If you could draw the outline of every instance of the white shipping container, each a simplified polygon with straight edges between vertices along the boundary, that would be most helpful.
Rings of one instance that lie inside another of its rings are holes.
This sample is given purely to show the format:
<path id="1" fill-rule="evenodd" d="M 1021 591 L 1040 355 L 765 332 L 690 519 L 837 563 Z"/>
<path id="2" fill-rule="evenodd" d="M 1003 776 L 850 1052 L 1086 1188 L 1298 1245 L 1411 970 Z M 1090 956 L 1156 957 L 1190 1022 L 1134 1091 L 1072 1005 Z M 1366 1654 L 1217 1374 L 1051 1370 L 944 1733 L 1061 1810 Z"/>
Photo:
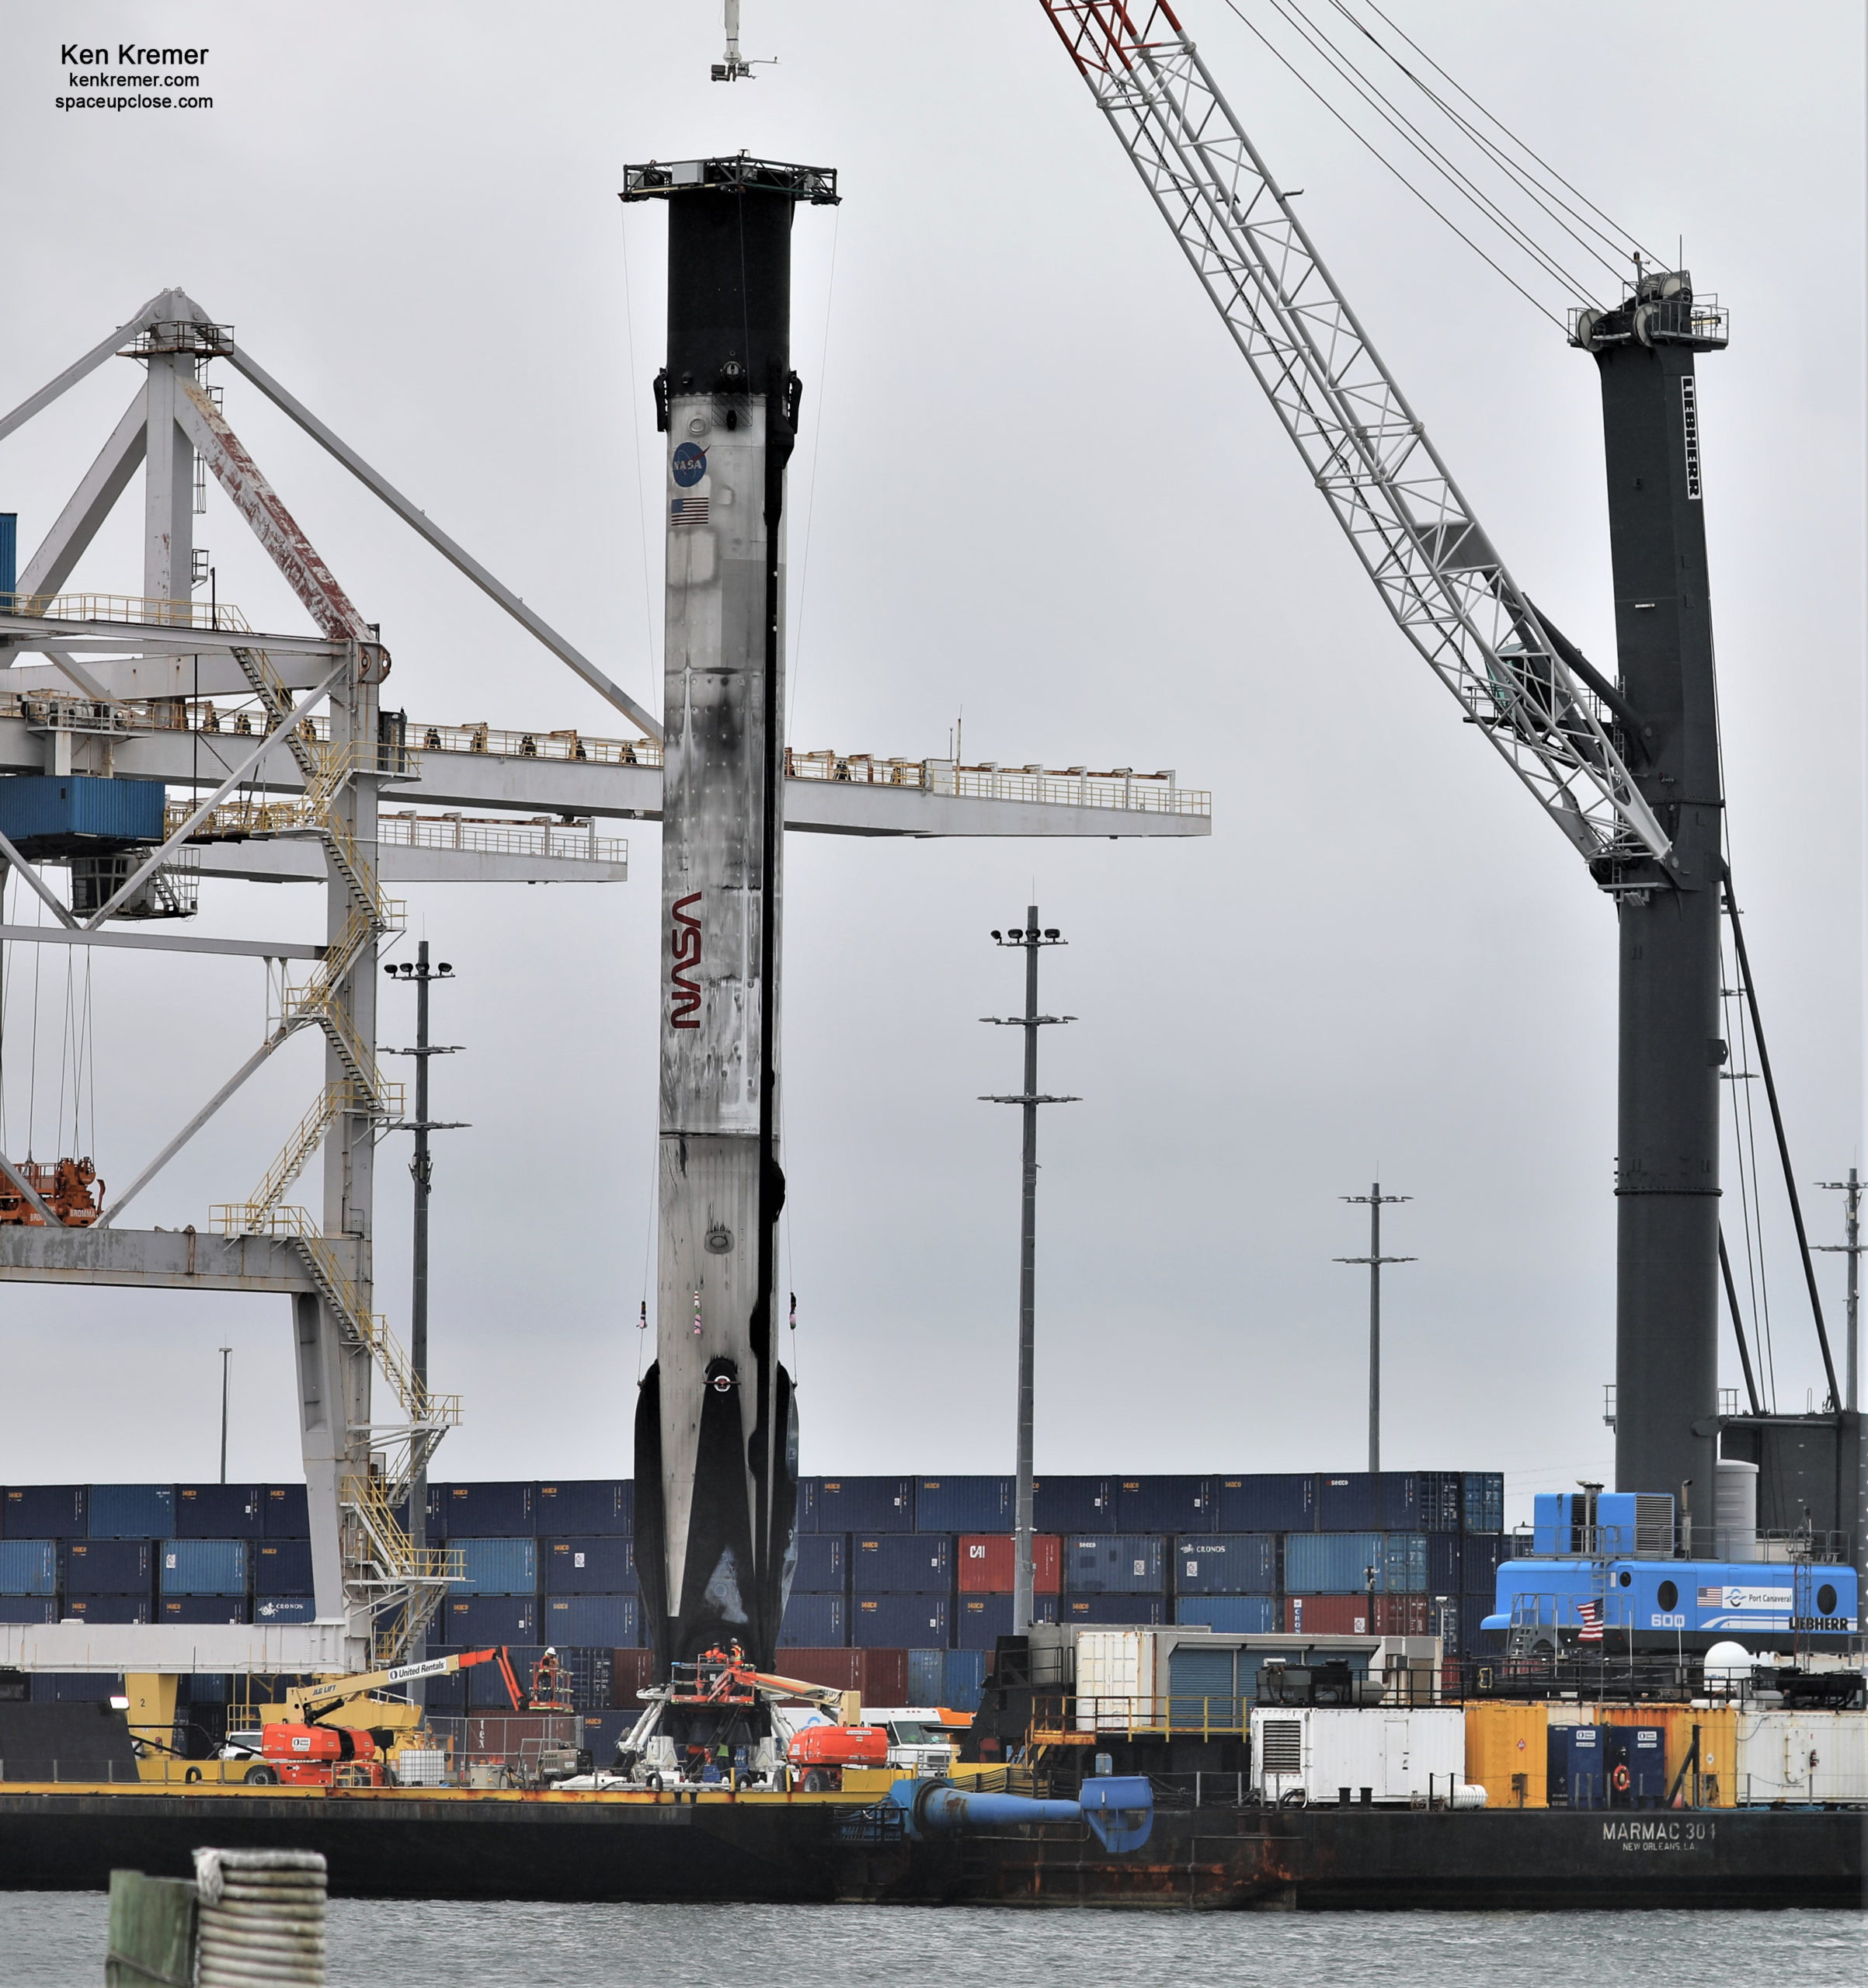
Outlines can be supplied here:
<path id="1" fill-rule="evenodd" d="M 1105 1729 L 1146 1721 L 1156 1691 L 1156 1636 L 1148 1629 L 1082 1629 L 1076 1637 L 1076 1725 L 1079 1730 Z"/>
<path id="2" fill-rule="evenodd" d="M 1368 1788 L 1376 1804 L 1447 1799 L 1463 1781 L 1465 1759 L 1464 1712 L 1456 1708 L 1285 1707 L 1259 1705 L 1252 1712 L 1251 1734 L 1253 1778 L 1268 1804 L 1299 1792 L 1308 1802 L 1335 1804 L 1346 1788 L 1355 1802 Z"/>
<path id="3" fill-rule="evenodd" d="M 1741 1709 L 1737 1716 L 1736 1798 L 1739 1804 L 1834 1802 L 1868 1804 L 1868 1712 L 1856 1711 Z"/>

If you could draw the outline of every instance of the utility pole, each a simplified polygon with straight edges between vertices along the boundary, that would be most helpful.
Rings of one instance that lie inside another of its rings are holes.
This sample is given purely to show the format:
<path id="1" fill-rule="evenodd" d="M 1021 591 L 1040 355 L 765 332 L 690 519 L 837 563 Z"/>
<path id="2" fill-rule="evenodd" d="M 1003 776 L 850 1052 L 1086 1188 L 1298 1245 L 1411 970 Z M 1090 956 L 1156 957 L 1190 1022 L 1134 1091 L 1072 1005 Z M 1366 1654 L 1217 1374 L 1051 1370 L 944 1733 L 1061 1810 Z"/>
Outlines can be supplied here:
<path id="1" fill-rule="evenodd" d="M 429 1059 L 434 1055 L 457 1053 L 461 1045 L 432 1045 L 430 1041 L 430 985 L 434 980 L 455 977 L 450 963 L 430 964 L 429 940 L 419 942 L 416 961 L 386 964 L 384 972 L 393 978 L 415 983 L 416 989 L 416 1042 L 413 1048 L 387 1053 L 411 1056 L 416 1062 L 415 1117 L 395 1128 L 414 1132 L 415 1149 L 410 1167 L 413 1183 L 410 1358 L 419 1402 L 426 1402 L 428 1393 L 429 1205 L 432 1187 L 432 1163 L 429 1140 L 433 1130 L 464 1128 L 459 1121 L 433 1121 L 430 1117 Z M 426 1549 L 426 1476 L 425 1455 L 411 1476 L 408 1531 L 417 1555 Z M 426 1627 L 412 1642 L 403 1661 L 412 1663 L 426 1660 L 427 1639 Z M 419 1701 L 423 1687 L 418 1680 L 412 1692 Z"/>
<path id="2" fill-rule="evenodd" d="M 1383 1264 L 1414 1261 L 1412 1256 L 1383 1256 L 1380 1246 L 1380 1208 L 1412 1199 L 1408 1196 L 1383 1196 L 1378 1181 L 1372 1184 L 1369 1195 L 1341 1197 L 1347 1203 L 1370 1206 L 1371 1241 L 1366 1256 L 1335 1258 L 1336 1262 L 1368 1265 L 1370 1274 L 1368 1470 L 1372 1474 L 1379 1472 L 1380 1404 L 1380 1300 L 1381 1270 Z"/>
<path id="3" fill-rule="evenodd" d="M 1863 1187 L 1856 1167 L 1850 1167 L 1846 1180 L 1814 1183 L 1823 1189 L 1844 1192 L 1845 1197 L 1845 1240 L 1842 1245 L 1814 1246 L 1823 1253 L 1846 1254 L 1846 1335 L 1843 1405 L 1851 1412 L 1860 1409 L 1859 1366 L 1859 1262 L 1864 1246 L 1859 1241 L 1859 1215 Z"/>
<path id="4" fill-rule="evenodd" d="M 224 1486 L 227 1481 L 227 1468 L 231 1347 L 224 1346 L 220 1348 L 223 1361 L 223 1380 L 221 1426 L 219 1482 Z"/>
<path id="5" fill-rule="evenodd" d="M 1015 1557 L 1013 1634 L 1028 1635 L 1034 1615 L 1033 1470 L 1035 1336 L 1035 1243 L 1038 1107 L 1047 1104 L 1081 1100 L 1074 1097 L 1038 1093 L 1038 1030 L 1043 1026 L 1069 1023 L 1076 1017 L 1042 1015 L 1038 1011 L 1038 958 L 1042 947 L 1066 944 L 1056 928 L 1040 930 L 1037 906 L 1028 906 L 1025 926 L 991 932 L 992 939 L 1001 947 L 1022 948 L 1025 953 L 1025 1009 L 1022 1017 L 979 1018 L 991 1025 L 1020 1027 L 1024 1030 L 1024 1083 L 1021 1094 L 985 1096 L 979 1100 L 1019 1105 L 1023 1117 L 1021 1229 L 1017 1427 L 1017 1482 L 1014 1520 Z"/>

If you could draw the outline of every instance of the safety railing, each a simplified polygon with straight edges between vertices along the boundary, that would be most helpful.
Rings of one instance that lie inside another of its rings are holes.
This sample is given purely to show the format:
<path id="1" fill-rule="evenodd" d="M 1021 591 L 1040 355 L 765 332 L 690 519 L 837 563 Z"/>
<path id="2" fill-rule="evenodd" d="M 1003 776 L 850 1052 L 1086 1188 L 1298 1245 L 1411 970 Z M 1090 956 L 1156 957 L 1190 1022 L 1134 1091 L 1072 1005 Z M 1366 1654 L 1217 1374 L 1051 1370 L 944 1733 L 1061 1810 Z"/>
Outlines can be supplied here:
<path id="1" fill-rule="evenodd" d="M 600 837 L 593 817 L 567 822 L 558 818 L 536 818 L 524 822 L 447 814 L 423 816 L 408 811 L 378 816 L 378 846 L 538 857 L 627 864 L 629 846 L 627 839 Z"/>
<path id="2" fill-rule="evenodd" d="M 1080 1693 L 1034 1700 L 1031 1736 L 1038 1743 L 1084 1745 L 1101 1735 L 1128 1736 L 1171 1734 L 1208 1737 L 1242 1735 L 1247 1729 L 1250 1702 L 1242 1697 L 1175 1693 L 1153 1696 Z"/>
<path id="3" fill-rule="evenodd" d="M 124 623 L 224 632 L 249 632 L 250 625 L 238 608 L 226 602 L 204 603 L 95 593 L 29 594 L 0 593 L 0 612 L 43 620 Z"/>

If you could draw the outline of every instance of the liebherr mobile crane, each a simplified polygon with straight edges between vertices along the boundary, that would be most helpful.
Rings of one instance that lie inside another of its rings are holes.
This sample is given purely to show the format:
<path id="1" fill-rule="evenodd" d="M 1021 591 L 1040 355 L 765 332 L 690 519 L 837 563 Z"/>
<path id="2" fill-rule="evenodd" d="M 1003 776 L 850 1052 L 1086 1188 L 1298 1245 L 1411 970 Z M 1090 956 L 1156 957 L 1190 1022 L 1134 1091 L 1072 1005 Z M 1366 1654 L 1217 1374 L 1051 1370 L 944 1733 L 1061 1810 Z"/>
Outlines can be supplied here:
<path id="1" fill-rule="evenodd" d="M 1571 339 L 1598 363 L 1602 395 L 1619 664 L 1617 683 L 1596 670 L 1519 588 L 1170 5 L 1101 0 L 1040 2 L 1403 632 L 1562 830 L 1617 908 L 1620 944 L 1616 1478 L 1623 1490 L 1685 1493 L 1710 1521 L 1716 1438 L 1719 1276 L 1720 918 L 1726 877 L 1695 363 L 1727 343 L 1727 316 L 1679 270 L 1642 272 L 1618 307 L 1576 313 Z"/>

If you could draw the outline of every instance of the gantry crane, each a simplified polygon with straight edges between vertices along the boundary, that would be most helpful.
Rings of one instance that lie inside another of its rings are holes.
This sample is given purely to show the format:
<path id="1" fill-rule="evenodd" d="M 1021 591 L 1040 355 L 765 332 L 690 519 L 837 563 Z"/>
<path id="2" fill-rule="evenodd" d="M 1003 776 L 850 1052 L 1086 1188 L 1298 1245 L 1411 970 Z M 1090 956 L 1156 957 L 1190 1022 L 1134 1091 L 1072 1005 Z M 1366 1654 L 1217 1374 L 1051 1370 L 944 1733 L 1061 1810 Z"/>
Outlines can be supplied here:
<path id="1" fill-rule="evenodd" d="M 1727 344 L 1727 320 L 1716 303 L 1696 299 L 1686 272 L 1642 272 L 1619 308 L 1576 313 L 1571 342 L 1595 356 L 1602 374 L 1620 680 L 1612 684 L 1533 606 L 1516 582 L 1170 5 L 1108 0 L 1039 0 L 1401 630 L 1573 844 L 1617 906 L 1620 932 L 1616 1475 L 1623 1489 L 1677 1492 L 1690 1482 L 1710 1518 L 1717 1407 L 1720 912 L 1725 872 L 1694 358 Z"/>

